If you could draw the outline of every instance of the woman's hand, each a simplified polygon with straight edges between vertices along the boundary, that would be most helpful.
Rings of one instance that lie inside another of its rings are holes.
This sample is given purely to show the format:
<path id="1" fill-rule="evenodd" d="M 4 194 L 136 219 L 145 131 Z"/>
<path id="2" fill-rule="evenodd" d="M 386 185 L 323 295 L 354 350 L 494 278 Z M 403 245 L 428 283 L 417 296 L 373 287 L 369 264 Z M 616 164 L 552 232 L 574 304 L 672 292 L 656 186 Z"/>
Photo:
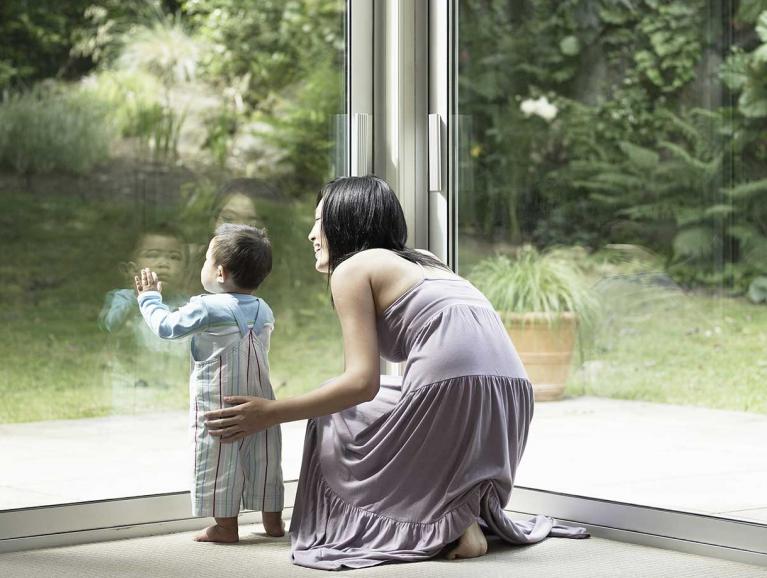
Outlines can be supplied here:
<path id="1" fill-rule="evenodd" d="M 220 438 L 221 443 L 230 443 L 240 440 L 249 435 L 266 429 L 274 424 L 269 416 L 269 410 L 274 401 L 258 397 L 240 396 L 223 397 L 225 402 L 234 406 L 208 412 L 205 414 L 206 424 L 209 434 Z"/>

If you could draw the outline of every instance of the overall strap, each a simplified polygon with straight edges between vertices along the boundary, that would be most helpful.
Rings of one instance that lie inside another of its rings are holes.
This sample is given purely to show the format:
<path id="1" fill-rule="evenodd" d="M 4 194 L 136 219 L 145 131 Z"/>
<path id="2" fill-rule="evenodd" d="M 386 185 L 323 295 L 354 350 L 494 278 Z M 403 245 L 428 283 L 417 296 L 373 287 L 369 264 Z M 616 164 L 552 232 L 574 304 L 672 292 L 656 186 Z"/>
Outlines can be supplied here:
<path id="1" fill-rule="evenodd" d="M 257 298 L 257 307 L 255 315 L 253 319 L 252 328 L 255 330 L 257 326 L 258 317 L 260 312 L 261 300 L 262 299 Z"/>
<path id="2" fill-rule="evenodd" d="M 247 334 L 249 330 L 248 326 L 247 321 L 242 311 L 236 298 L 232 297 L 231 296 L 230 301 L 227 305 L 228 308 L 232 314 L 238 326 L 242 338 Z"/>

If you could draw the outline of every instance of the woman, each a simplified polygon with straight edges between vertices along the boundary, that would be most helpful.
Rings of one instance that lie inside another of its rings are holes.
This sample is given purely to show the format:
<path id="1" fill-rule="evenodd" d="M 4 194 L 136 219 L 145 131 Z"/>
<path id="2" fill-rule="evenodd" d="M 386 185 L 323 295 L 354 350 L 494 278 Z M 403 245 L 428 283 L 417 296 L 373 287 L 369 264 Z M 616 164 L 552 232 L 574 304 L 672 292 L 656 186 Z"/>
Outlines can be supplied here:
<path id="1" fill-rule="evenodd" d="M 501 322 L 491 305 L 471 284 L 456 275 L 432 255 L 405 248 L 407 234 L 403 211 L 387 183 L 375 176 L 337 178 L 320 193 L 310 240 L 314 248 L 317 270 L 330 276 L 331 295 L 343 330 L 345 361 L 343 374 L 304 396 L 274 401 L 252 398 L 230 398 L 237 406 L 208 413 L 210 433 L 230 442 L 277 423 L 309 418 L 297 496 L 291 526 L 293 562 L 320 569 L 359 568 L 392 561 L 415 561 L 433 557 L 449 544 L 448 559 L 483 556 L 487 547 L 483 528 L 514 544 L 530 544 L 548 536 L 587 537 L 585 529 L 560 526 L 542 515 L 524 523 L 513 523 L 504 513 L 533 414 L 533 397 L 530 383 Z M 379 355 L 406 365 L 401 384 L 379 377 Z"/>

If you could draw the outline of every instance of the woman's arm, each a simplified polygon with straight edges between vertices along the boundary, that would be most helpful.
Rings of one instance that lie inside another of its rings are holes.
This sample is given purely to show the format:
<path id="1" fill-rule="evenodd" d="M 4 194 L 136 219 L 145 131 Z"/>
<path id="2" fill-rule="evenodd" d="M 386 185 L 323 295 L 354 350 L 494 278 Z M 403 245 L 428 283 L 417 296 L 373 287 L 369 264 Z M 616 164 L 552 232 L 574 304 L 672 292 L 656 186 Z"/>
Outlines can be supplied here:
<path id="1" fill-rule="evenodd" d="M 374 398 L 380 386 L 379 365 L 379 354 L 376 327 L 376 314 L 368 269 L 362 260 L 351 258 L 336 269 L 331 280 L 331 288 L 337 313 L 342 327 L 344 344 L 345 368 L 343 374 L 327 382 L 317 389 L 304 395 L 282 400 L 270 400 L 248 397 L 226 397 L 225 402 L 239 404 L 232 407 L 206 413 L 208 433 L 220 437 L 222 442 L 232 442 L 276 424 L 331 414 Z"/>

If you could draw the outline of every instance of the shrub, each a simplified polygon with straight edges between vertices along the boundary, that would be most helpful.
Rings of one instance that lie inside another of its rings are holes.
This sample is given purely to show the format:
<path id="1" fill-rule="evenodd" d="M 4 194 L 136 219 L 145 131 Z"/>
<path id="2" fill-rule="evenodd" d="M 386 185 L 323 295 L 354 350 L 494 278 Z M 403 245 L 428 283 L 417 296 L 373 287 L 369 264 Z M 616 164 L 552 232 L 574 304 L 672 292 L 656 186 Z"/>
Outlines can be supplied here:
<path id="1" fill-rule="evenodd" d="M 108 110 L 104 103 L 94 99 L 88 94 L 70 86 L 56 85 L 38 87 L 30 91 L 11 97 L 0 104 L 0 166 L 5 166 L 23 174 L 44 173 L 57 170 L 78 174 L 87 173 L 96 165 L 108 159 L 113 130 L 107 118 Z"/>
<path id="2" fill-rule="evenodd" d="M 110 117 L 116 130 L 120 136 L 127 137 L 149 138 L 145 118 L 160 107 L 160 95 L 163 89 L 161 84 L 151 75 L 137 71 L 117 71 L 105 70 L 82 79 L 82 88 L 95 99 L 108 104 L 110 112 Z"/>

